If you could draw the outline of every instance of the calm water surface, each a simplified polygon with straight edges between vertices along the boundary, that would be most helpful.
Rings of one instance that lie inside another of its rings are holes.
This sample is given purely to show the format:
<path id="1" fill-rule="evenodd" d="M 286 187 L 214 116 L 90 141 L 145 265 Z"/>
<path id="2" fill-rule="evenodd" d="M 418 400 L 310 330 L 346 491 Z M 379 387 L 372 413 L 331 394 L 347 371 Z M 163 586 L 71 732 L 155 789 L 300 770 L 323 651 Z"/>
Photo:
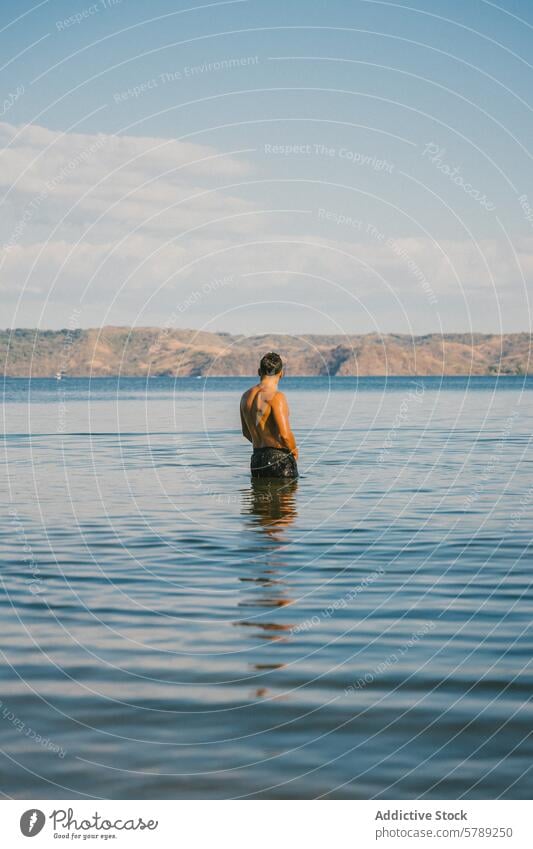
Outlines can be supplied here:
<path id="1" fill-rule="evenodd" d="M 0 746 L 2 750 L 1 791 L 12 797 L 147 798 L 531 798 L 533 787 L 533 609 L 531 579 L 533 380 L 517 379 L 287 379 L 285 383 L 301 453 L 298 483 L 252 485 L 248 474 L 249 450 L 238 429 L 238 398 L 249 381 L 237 379 L 7 380 L 4 384 L 4 470 L 8 499 L 2 515 Z"/>

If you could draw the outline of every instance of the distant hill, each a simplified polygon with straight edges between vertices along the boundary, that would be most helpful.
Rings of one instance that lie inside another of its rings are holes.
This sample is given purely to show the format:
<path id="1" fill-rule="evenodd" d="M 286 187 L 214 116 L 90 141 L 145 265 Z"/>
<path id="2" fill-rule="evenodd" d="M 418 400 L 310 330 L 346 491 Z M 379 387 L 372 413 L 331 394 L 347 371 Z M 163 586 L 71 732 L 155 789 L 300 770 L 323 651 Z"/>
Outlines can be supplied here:
<path id="1" fill-rule="evenodd" d="M 460 375 L 523 374 L 533 371 L 531 363 L 531 336 L 527 333 L 493 335 L 460 333 L 454 334 L 432 334 L 415 337 L 392 334 L 382 336 L 375 334 L 346 336 L 308 335 L 300 336 L 276 335 L 246 336 L 149 327 L 133 329 L 109 326 L 101 329 L 42 331 L 23 329 L 0 331 L 0 354 L 3 372 L 8 376 L 52 377 L 59 371 L 71 376 L 107 376 L 121 374 L 127 376 L 164 375 L 177 376 L 214 375 L 255 375 L 260 355 L 270 350 L 279 351 L 286 363 L 287 375 L 367 376 L 372 375 Z"/>

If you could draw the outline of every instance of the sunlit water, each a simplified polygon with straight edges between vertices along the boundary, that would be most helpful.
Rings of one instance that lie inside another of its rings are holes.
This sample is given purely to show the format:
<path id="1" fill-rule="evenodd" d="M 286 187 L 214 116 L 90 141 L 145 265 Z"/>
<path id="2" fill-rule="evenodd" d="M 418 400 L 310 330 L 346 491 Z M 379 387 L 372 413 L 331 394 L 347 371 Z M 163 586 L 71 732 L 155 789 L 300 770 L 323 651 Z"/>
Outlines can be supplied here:
<path id="1" fill-rule="evenodd" d="M 301 452 L 298 484 L 251 486 L 248 469 L 250 448 L 239 433 L 238 398 L 248 382 L 239 379 L 6 381 L 4 388 L 6 507 L 2 514 L 2 546 L 0 743 L 3 765 L 0 789 L 9 796 L 41 798 L 273 798 L 530 798 L 533 790 L 533 611 L 531 579 L 533 381 L 521 379 L 297 379 L 284 381 Z"/>

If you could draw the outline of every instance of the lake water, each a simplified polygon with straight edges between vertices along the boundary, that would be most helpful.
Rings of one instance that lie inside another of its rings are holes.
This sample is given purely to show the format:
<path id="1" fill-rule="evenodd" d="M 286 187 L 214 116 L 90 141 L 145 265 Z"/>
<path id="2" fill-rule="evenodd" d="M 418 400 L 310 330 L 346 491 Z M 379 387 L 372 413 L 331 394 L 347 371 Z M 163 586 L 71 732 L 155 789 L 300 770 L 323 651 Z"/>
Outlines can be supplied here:
<path id="1" fill-rule="evenodd" d="M 531 798 L 533 790 L 533 630 L 532 571 L 533 469 L 530 445 L 533 421 L 533 379 L 509 378 L 286 379 L 285 386 L 301 453 L 298 483 L 251 485 L 248 469 L 250 451 L 239 430 L 237 400 L 250 381 L 238 379 L 5 380 L 3 465 L 9 498 L 2 514 L 0 746 L 2 750 L 1 792 L 19 798 Z"/>

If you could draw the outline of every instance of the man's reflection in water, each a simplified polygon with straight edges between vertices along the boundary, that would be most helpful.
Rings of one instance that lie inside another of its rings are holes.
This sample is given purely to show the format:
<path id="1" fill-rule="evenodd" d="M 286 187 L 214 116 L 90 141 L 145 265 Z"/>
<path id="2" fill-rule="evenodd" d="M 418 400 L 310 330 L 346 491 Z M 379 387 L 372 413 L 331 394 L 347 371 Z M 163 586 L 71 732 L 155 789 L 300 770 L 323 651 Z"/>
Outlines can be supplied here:
<path id="1" fill-rule="evenodd" d="M 297 479 L 252 479 L 248 502 L 244 498 L 243 512 L 255 517 L 254 523 L 257 528 L 277 544 L 282 545 L 285 541 L 284 530 L 293 523 L 297 516 L 296 501 Z"/>
<path id="2" fill-rule="evenodd" d="M 242 514 L 249 518 L 249 526 L 257 532 L 260 544 L 258 550 L 257 571 L 252 565 L 240 581 L 248 586 L 238 607 L 255 611 L 251 619 L 234 622 L 237 626 L 250 629 L 255 636 L 270 643 L 286 642 L 294 625 L 278 620 L 272 616 L 265 617 L 260 611 L 280 609 L 291 603 L 286 582 L 281 576 L 287 571 L 287 564 L 284 560 L 282 550 L 287 540 L 286 530 L 293 523 L 297 516 L 296 500 L 297 480 L 269 479 L 252 479 L 250 487 L 242 492 Z M 254 671 L 270 673 L 285 666 L 280 662 L 270 662 L 271 656 L 262 650 L 262 661 L 251 664 Z M 255 696 L 262 697 L 269 693 L 265 686 L 255 690 Z"/>

